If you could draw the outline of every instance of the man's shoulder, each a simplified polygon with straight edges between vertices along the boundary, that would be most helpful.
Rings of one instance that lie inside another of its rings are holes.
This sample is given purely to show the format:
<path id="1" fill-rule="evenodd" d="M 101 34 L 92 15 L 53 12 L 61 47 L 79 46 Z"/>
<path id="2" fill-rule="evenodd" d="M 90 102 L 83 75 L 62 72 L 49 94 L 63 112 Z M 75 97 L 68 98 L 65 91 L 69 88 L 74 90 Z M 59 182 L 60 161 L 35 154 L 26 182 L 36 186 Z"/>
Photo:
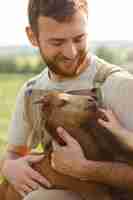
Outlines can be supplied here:
<path id="1" fill-rule="evenodd" d="M 96 56 L 95 57 L 96 73 L 95 80 L 93 81 L 103 83 L 107 78 L 114 74 L 120 74 L 118 73 L 122 74 L 120 73 L 124 74 L 123 73 L 125 74 L 126 70 L 125 70 L 121 67 L 117 65 L 113 64 L 110 63 Z"/>
<path id="2" fill-rule="evenodd" d="M 31 94 L 32 90 L 36 89 L 40 89 L 42 86 L 43 83 L 44 85 L 46 78 L 47 80 L 47 69 L 44 69 L 41 73 L 33 77 L 24 83 L 24 84 L 21 88 L 18 94 L 19 99 L 20 98 L 23 98 L 25 95 L 28 96 L 26 95 L 30 96 L 30 92 Z"/>
<path id="3" fill-rule="evenodd" d="M 41 73 L 33 77 L 29 80 L 26 82 L 26 87 L 29 88 L 36 88 L 38 86 L 39 88 L 39 82 L 40 84 L 44 81 L 46 81 L 44 80 L 48 78 L 48 77 L 47 73 L 48 74 L 47 70 L 48 71 L 46 67 Z"/>
<path id="4" fill-rule="evenodd" d="M 103 59 L 98 57 L 99 56 L 94 56 L 96 66 L 97 70 L 102 67 L 106 69 L 109 68 L 113 69 L 112 68 L 114 69 L 115 68 L 122 68 L 120 66 L 113 64 Z"/>

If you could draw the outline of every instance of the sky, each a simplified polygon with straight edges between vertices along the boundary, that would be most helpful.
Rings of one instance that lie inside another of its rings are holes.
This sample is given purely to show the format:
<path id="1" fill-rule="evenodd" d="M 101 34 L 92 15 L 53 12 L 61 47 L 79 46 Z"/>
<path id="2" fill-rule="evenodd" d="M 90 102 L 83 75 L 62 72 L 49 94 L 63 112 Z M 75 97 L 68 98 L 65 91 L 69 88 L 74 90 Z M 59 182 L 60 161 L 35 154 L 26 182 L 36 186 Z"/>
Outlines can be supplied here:
<path id="1" fill-rule="evenodd" d="M 90 1 L 90 22 L 91 40 L 126 40 L 130 41 L 131 39 L 133 42 L 133 22 L 132 24 L 133 16 L 133 4 L 132 0 L 87 0 Z M 27 16 L 27 6 L 28 0 L 0 0 L 1 5 L 0 8 L 0 46 L 17 45 L 29 45 L 25 32 L 25 27 L 28 23 Z"/>

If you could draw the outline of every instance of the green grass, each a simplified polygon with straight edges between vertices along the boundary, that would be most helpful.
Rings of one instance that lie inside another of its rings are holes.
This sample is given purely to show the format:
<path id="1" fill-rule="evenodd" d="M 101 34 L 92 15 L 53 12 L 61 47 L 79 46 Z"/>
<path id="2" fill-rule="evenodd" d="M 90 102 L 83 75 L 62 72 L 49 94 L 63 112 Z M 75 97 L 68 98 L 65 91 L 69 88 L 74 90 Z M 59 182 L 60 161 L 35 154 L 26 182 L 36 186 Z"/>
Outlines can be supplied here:
<path id="1" fill-rule="evenodd" d="M 16 96 L 19 90 L 25 81 L 29 79 L 32 75 L 16 74 L 0 74 L 0 151 L 3 151 L 5 146 L 7 142 L 7 138 L 9 122 L 10 122 L 11 115 L 15 107 Z"/>

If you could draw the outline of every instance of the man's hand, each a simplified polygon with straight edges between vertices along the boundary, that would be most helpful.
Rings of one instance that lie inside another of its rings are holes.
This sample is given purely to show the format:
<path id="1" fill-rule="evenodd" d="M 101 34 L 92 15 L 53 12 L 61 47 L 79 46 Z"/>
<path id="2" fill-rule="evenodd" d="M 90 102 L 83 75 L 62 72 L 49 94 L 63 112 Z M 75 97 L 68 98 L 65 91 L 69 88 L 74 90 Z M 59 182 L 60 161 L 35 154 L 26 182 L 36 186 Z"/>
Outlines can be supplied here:
<path id="1" fill-rule="evenodd" d="M 100 108 L 101 113 L 102 111 L 106 117 L 107 117 L 108 121 L 103 120 L 99 118 L 98 121 L 100 124 L 112 132 L 112 134 L 116 135 L 120 135 L 122 131 L 123 133 L 124 131 L 124 129 L 117 118 L 117 116 L 112 112 L 114 111 L 107 109 L 109 110 L 101 109 Z"/>
<path id="2" fill-rule="evenodd" d="M 43 157 L 44 155 L 30 155 L 14 160 L 5 160 L 4 164 L 2 168 L 2 173 L 9 182 L 13 185 L 17 192 L 18 192 L 23 196 L 34 190 L 38 189 L 39 185 L 39 183 L 43 184 L 46 187 L 50 187 L 50 184 L 47 179 L 43 177 L 37 172 L 30 167 L 30 164 L 39 162 Z"/>
<path id="3" fill-rule="evenodd" d="M 84 165 L 86 162 L 83 152 L 79 143 L 66 132 L 63 128 L 59 127 L 57 130 L 57 131 L 59 135 L 63 140 L 66 144 L 66 146 L 60 146 L 56 143 L 55 142 L 53 143 L 54 151 L 52 154 L 51 160 L 51 164 L 53 168 L 57 171 L 61 173 L 75 177 L 82 179 L 84 179 L 84 173 L 83 171 Z"/>
<path id="4" fill-rule="evenodd" d="M 117 137 L 117 138 L 121 143 L 122 144 L 129 150 L 133 151 L 133 138 L 132 131 L 130 131 L 122 126 L 116 115 L 112 112 L 114 111 L 108 110 L 100 109 L 104 114 L 107 117 L 108 121 L 105 121 L 99 118 L 98 121 L 100 124 L 112 132 L 113 135 Z"/>

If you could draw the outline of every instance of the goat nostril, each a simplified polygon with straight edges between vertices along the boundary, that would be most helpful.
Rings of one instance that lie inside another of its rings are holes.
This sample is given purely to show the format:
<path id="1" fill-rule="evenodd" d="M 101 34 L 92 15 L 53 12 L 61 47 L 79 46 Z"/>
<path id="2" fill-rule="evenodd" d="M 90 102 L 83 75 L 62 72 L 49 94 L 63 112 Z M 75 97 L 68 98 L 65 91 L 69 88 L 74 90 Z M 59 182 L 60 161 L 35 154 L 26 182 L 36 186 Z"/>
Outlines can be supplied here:
<path id="1" fill-rule="evenodd" d="M 88 99 L 89 104 L 90 103 L 93 103 L 94 101 L 94 99 L 90 99 L 92 98 Z"/>

